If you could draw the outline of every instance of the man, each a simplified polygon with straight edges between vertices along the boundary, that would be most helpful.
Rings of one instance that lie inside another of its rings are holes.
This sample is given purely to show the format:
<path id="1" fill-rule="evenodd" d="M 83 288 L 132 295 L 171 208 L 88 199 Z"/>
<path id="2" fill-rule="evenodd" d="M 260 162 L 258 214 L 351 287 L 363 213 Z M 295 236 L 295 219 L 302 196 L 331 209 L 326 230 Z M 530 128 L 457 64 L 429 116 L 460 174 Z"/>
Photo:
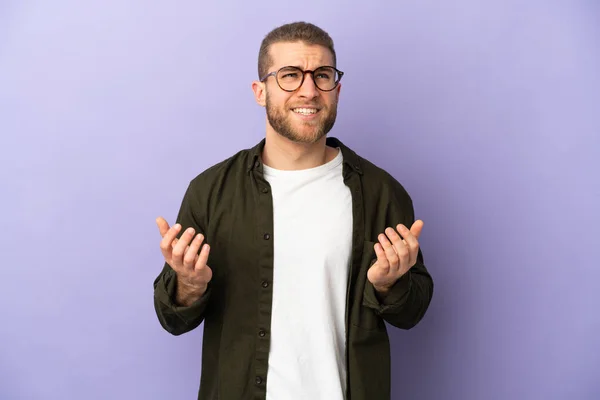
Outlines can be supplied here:
<path id="1" fill-rule="evenodd" d="M 358 155 L 336 138 L 326 136 L 335 122 L 343 72 L 336 69 L 336 56 L 330 35 L 310 23 L 292 23 L 277 28 L 264 38 L 259 54 L 259 80 L 251 84 L 258 104 L 266 108 L 266 137 L 252 149 L 243 150 L 198 175 L 189 184 L 173 228 L 161 217 L 157 221 L 162 238 L 160 246 L 166 264 L 154 283 L 154 304 L 161 325 L 169 332 L 178 336 L 204 323 L 202 371 L 198 398 L 229 400 L 252 399 L 328 399 L 377 400 L 390 398 L 390 353 L 385 321 L 401 329 L 411 329 L 421 320 L 431 301 L 434 284 L 424 265 L 418 239 L 424 223 L 415 219 L 411 197 L 392 176 Z"/>

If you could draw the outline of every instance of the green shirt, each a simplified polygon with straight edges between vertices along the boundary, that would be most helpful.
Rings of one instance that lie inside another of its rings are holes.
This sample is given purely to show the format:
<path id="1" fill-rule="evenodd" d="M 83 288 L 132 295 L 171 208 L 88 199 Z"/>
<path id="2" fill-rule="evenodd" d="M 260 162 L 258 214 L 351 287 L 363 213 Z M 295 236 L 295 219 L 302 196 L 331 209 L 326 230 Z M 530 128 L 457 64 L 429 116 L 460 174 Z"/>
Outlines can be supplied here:
<path id="1" fill-rule="evenodd" d="M 268 373 L 269 338 L 272 304 L 273 258 L 273 207 L 270 185 L 264 178 L 261 154 L 265 143 L 265 138 L 252 149 L 245 149 L 206 170 L 191 180 L 184 196 L 177 218 L 183 229 L 190 227 L 204 234 L 211 248 L 208 264 L 214 273 L 204 296 L 187 308 L 175 304 L 176 274 L 166 263 L 154 283 L 154 305 L 160 324 L 173 335 L 180 335 L 204 324 L 199 400 L 226 400 L 265 399 Z M 353 220 L 351 265 L 349 265 L 345 324 L 346 328 L 347 400 L 382 400 L 390 398 L 390 350 L 386 322 L 401 329 L 411 329 L 422 319 L 432 298 L 433 281 L 425 266 L 421 249 L 416 263 L 393 287 L 383 300 L 367 279 L 367 270 L 376 260 L 374 248 L 379 233 L 400 223 L 410 228 L 415 219 L 411 197 L 391 175 L 360 156 L 335 138 L 329 137 L 326 145 L 341 148 L 343 159 L 343 178 L 352 195 Z M 320 228 L 315 226 L 315 235 Z"/>

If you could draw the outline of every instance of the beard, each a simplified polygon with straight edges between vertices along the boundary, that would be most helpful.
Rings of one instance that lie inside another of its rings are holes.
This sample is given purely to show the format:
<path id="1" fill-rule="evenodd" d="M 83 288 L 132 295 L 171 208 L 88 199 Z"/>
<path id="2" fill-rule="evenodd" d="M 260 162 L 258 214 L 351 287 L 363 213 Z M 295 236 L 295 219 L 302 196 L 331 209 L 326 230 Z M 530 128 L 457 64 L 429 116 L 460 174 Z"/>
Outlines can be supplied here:
<path id="1" fill-rule="evenodd" d="M 293 121 L 293 117 L 291 107 L 278 108 L 270 102 L 270 97 L 267 92 L 266 101 L 266 105 L 267 119 L 274 130 L 280 135 L 296 143 L 312 144 L 317 142 L 322 138 L 327 135 L 334 126 L 337 114 L 337 100 L 332 104 L 331 108 L 316 104 L 312 105 L 319 109 L 318 113 L 320 117 L 314 121 L 300 121 L 302 120 Z"/>

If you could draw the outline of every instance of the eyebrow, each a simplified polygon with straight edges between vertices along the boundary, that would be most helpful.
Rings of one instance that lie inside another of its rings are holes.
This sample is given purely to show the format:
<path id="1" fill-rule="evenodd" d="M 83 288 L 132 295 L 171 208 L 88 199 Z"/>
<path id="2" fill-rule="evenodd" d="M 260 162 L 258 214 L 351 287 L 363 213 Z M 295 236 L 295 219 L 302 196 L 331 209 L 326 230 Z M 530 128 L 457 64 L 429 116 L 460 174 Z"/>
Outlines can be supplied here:
<path id="1" fill-rule="evenodd" d="M 303 70 L 305 69 L 299 65 L 285 65 L 279 68 L 291 67 L 293 67 Z M 330 66 L 327 64 L 322 64 L 313 69 L 314 70 L 315 70 L 324 66 Z"/>

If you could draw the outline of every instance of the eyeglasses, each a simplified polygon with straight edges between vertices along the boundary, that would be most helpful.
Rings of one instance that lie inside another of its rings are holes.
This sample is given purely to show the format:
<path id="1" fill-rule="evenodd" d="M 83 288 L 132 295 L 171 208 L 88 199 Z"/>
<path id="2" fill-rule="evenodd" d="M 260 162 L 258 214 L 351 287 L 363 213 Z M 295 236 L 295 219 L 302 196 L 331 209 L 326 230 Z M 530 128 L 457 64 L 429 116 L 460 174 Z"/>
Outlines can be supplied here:
<path id="1" fill-rule="evenodd" d="M 282 90 L 289 92 L 295 91 L 301 87 L 304 81 L 306 73 L 311 74 L 316 87 L 322 91 L 331 91 L 336 88 L 344 73 L 331 66 L 322 66 L 314 70 L 303 70 L 297 67 L 291 66 L 285 66 L 264 76 L 260 81 L 263 82 L 270 76 L 275 76 L 277 83 Z"/>

